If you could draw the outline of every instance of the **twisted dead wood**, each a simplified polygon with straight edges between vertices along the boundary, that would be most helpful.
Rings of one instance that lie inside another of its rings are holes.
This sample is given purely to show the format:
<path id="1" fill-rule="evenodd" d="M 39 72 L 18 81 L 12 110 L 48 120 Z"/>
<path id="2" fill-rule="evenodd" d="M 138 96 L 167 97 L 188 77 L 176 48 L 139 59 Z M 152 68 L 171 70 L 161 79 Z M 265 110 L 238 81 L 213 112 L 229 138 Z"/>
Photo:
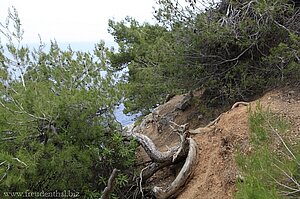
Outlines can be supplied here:
<path id="1" fill-rule="evenodd" d="M 181 140 L 180 144 L 170 149 L 166 152 L 159 151 L 151 139 L 145 135 L 136 132 L 141 130 L 133 126 L 129 127 L 126 131 L 123 132 L 123 136 L 128 137 L 134 137 L 137 141 L 144 149 L 153 162 L 153 163 L 146 167 L 141 174 L 141 182 L 145 182 L 149 178 L 156 172 L 162 168 L 169 165 L 174 164 L 174 162 L 180 159 L 186 158 L 185 163 L 181 170 L 173 182 L 167 188 L 163 189 L 159 187 L 154 187 L 153 190 L 154 195 L 158 198 L 167 198 L 178 195 L 184 186 L 190 178 L 193 172 L 193 167 L 197 161 L 197 145 L 195 141 L 191 138 L 189 138 L 188 124 L 180 125 L 175 124 L 177 123 L 171 122 L 176 128 L 172 127 L 174 132 L 175 132 L 179 135 Z"/>
<path id="2" fill-rule="evenodd" d="M 174 162 L 174 160 L 178 157 L 182 157 L 187 155 L 187 150 L 186 150 L 182 148 L 187 146 L 187 140 L 185 139 L 180 139 L 182 140 L 180 144 L 176 146 L 170 148 L 168 151 L 164 152 L 159 151 L 156 146 L 151 139 L 147 136 L 140 133 L 135 132 L 139 130 L 133 127 L 129 127 L 125 132 L 124 131 L 122 136 L 135 138 L 137 141 L 143 148 L 152 161 L 155 162 L 161 163 L 168 162 Z"/>
<path id="3" fill-rule="evenodd" d="M 191 177 L 193 173 L 193 168 L 195 164 L 196 166 L 197 160 L 197 145 L 195 141 L 191 138 L 187 138 L 189 142 L 189 150 L 185 163 L 182 168 L 181 170 L 175 179 L 171 184 L 171 185 L 164 189 L 160 187 L 154 187 L 153 190 L 154 193 L 157 199 L 164 199 L 177 196 L 188 181 Z"/>
<path id="4" fill-rule="evenodd" d="M 136 139 L 139 144 L 143 147 L 145 151 L 154 163 L 155 162 L 161 162 L 159 163 L 168 162 L 172 162 L 173 158 L 173 156 L 180 148 L 180 146 L 175 146 L 169 149 L 168 151 L 164 152 L 159 151 L 151 139 L 145 135 L 137 133 L 135 133 L 131 135 L 131 136 Z"/>

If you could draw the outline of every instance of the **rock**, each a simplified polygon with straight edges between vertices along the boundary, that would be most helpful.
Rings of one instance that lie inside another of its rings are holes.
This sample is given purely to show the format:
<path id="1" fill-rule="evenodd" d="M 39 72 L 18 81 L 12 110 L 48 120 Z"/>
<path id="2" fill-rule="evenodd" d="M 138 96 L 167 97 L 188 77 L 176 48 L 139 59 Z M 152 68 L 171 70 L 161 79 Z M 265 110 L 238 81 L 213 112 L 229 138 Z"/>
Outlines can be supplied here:
<path id="1" fill-rule="evenodd" d="M 193 97 L 193 93 L 191 90 L 183 99 L 177 106 L 176 104 L 176 109 L 179 110 L 184 111 L 191 105 L 190 102 Z"/>

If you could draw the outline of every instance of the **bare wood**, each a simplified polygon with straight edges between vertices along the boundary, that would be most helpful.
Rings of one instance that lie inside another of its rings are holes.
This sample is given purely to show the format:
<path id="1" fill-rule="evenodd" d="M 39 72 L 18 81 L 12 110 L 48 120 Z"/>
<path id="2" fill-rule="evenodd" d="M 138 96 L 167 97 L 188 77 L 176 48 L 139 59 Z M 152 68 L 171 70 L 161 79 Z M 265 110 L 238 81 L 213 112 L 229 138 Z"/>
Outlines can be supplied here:
<path id="1" fill-rule="evenodd" d="M 117 175 L 118 170 L 115 168 L 112 172 L 109 178 L 108 183 L 105 189 L 104 190 L 102 195 L 100 199 L 109 199 L 109 195 L 110 195 L 113 189 L 114 185 L 115 179 Z"/>
<path id="2" fill-rule="evenodd" d="M 139 144 L 143 147 L 145 151 L 151 159 L 152 161 L 157 162 L 171 162 L 174 154 L 175 154 L 180 147 L 179 146 L 175 146 L 169 149 L 168 151 L 164 152 L 159 151 L 156 146 L 150 138 L 145 135 L 137 133 L 130 135 L 137 140 Z"/>
<path id="3" fill-rule="evenodd" d="M 164 199 L 177 196 L 188 181 L 191 177 L 193 173 L 193 168 L 195 164 L 196 166 L 197 160 L 197 145 L 195 141 L 191 138 L 188 138 L 189 144 L 189 150 L 188 155 L 184 164 L 181 170 L 175 179 L 171 184 L 171 185 L 164 189 L 160 187 L 154 187 L 153 190 L 155 197 L 159 199 Z"/>
<path id="4" fill-rule="evenodd" d="M 173 164 L 174 162 L 186 157 L 187 157 L 185 163 L 180 172 L 171 185 L 164 190 L 154 186 L 153 190 L 157 198 L 167 198 L 170 196 L 176 196 L 187 182 L 193 172 L 193 166 L 196 162 L 197 158 L 197 144 L 193 139 L 189 138 L 190 134 L 188 130 L 189 126 L 188 124 L 181 125 L 171 122 L 175 127 L 173 127 L 173 132 L 175 132 L 179 135 L 181 140 L 180 144 L 172 148 L 165 152 L 159 151 L 151 139 L 145 135 L 138 133 L 143 130 L 138 127 L 130 126 L 124 131 L 122 133 L 123 136 L 127 137 L 134 137 L 137 141 L 144 149 L 153 162 L 152 164 L 143 169 L 140 175 L 139 185 L 141 190 L 141 184 L 144 182 L 156 172 L 160 169 L 166 166 Z M 144 193 L 140 190 L 142 194 Z"/>
<path id="5" fill-rule="evenodd" d="M 241 102 L 237 102 L 230 108 L 233 109 L 239 106 L 240 105 L 248 106 L 250 104 L 248 102 L 244 102 L 240 101 Z"/>
<path id="6" fill-rule="evenodd" d="M 216 119 L 211 122 L 206 126 L 204 127 L 208 128 L 216 124 L 220 119 L 223 114 L 223 113 L 219 115 Z"/>
<path id="7" fill-rule="evenodd" d="M 186 139 L 182 140 L 180 144 L 176 146 L 170 148 L 168 151 L 164 152 L 159 151 L 156 146 L 153 142 L 148 136 L 138 133 L 136 133 L 136 130 L 133 126 L 126 131 L 122 133 L 123 136 L 128 137 L 132 137 L 136 139 L 138 143 L 142 146 L 147 154 L 151 159 L 154 162 L 161 162 L 159 163 L 168 162 L 173 162 L 175 158 L 173 157 L 179 157 L 186 156 L 187 154 L 187 150 L 183 149 L 182 148 L 182 147 L 187 146 L 187 141 Z"/>

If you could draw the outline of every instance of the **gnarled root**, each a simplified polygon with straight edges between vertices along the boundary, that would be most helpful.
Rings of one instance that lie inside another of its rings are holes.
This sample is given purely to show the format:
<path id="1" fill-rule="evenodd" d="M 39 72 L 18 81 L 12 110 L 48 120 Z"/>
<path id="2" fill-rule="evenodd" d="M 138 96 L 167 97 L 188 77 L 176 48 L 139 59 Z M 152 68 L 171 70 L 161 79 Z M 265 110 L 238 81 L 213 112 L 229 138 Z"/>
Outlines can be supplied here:
<path id="1" fill-rule="evenodd" d="M 181 142 L 179 145 L 170 148 L 168 151 L 164 152 L 159 151 L 151 139 L 147 136 L 140 133 L 137 133 L 135 128 L 132 127 L 125 131 L 121 134 L 126 137 L 131 137 L 136 139 L 138 143 L 142 146 L 147 154 L 151 159 L 154 162 L 162 163 L 167 162 L 174 162 L 174 160 L 178 157 L 185 157 L 187 154 L 187 150 L 188 142 L 186 138 L 189 136 L 187 131 L 181 135 L 180 134 Z"/>
<path id="2" fill-rule="evenodd" d="M 144 148 L 145 152 L 146 152 L 153 162 L 161 162 L 159 163 L 167 162 L 171 162 L 173 161 L 173 157 L 180 148 L 180 146 L 175 146 L 171 148 L 167 151 L 166 152 L 162 152 L 158 150 L 153 142 L 150 138 L 145 135 L 137 133 L 133 133 L 135 134 L 132 134 L 132 137 L 136 139 L 140 145 Z M 184 156 L 184 151 L 182 151 L 182 153 L 178 156 Z"/>
<path id="3" fill-rule="evenodd" d="M 191 177 L 193 173 L 193 166 L 196 165 L 197 161 L 197 145 L 195 141 L 191 138 L 187 138 L 189 142 L 189 150 L 185 163 L 182 168 L 181 170 L 175 179 L 171 184 L 171 185 L 164 189 L 159 187 L 154 187 L 153 190 L 155 196 L 159 199 L 165 199 L 170 197 L 174 197 L 178 195 L 183 187 L 188 181 Z"/>
<path id="4" fill-rule="evenodd" d="M 139 129 L 132 127 L 122 132 L 123 136 L 128 137 L 132 137 L 136 139 L 139 144 L 143 147 L 145 151 L 151 159 L 152 163 L 142 170 L 140 177 L 140 186 L 144 182 L 159 170 L 174 163 L 179 160 L 186 159 L 185 163 L 181 170 L 175 179 L 170 186 L 164 189 L 158 187 L 154 187 L 153 190 L 154 193 L 157 198 L 166 198 L 178 195 L 191 176 L 193 172 L 193 167 L 197 160 L 197 145 L 195 141 L 191 138 L 189 138 L 190 134 L 188 130 L 188 124 L 182 125 L 178 125 L 174 122 L 170 122 L 176 127 L 172 127 L 174 132 L 176 132 L 180 137 L 181 142 L 177 145 L 165 152 L 159 151 L 151 139 L 145 135 L 137 133 Z"/>
<path id="5" fill-rule="evenodd" d="M 153 162 L 155 163 L 152 163 L 146 167 L 145 168 L 142 172 L 141 175 L 142 173 L 141 177 L 142 183 L 146 182 L 147 178 L 148 179 L 158 171 L 161 169 L 170 165 L 174 163 L 171 162 L 157 163 Z"/>

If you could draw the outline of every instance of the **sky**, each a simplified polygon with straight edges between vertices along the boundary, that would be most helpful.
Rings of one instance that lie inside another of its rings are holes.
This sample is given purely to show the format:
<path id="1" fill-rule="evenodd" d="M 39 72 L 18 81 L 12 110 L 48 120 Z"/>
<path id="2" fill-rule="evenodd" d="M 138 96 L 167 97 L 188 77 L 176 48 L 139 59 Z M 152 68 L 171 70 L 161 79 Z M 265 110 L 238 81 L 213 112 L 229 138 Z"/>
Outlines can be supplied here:
<path id="1" fill-rule="evenodd" d="M 153 16 L 153 6 L 155 6 L 155 0 L 0 0 L 0 20 L 3 24 L 7 15 L 7 10 L 13 6 L 17 9 L 24 32 L 24 36 L 23 43 L 38 43 L 39 39 L 38 35 L 40 35 L 44 43 L 54 39 L 60 43 L 75 43 L 94 43 L 103 40 L 107 42 L 113 42 L 113 38 L 108 32 L 108 19 L 123 20 L 126 16 L 130 16 L 141 22 L 150 22 L 154 21 Z"/>

